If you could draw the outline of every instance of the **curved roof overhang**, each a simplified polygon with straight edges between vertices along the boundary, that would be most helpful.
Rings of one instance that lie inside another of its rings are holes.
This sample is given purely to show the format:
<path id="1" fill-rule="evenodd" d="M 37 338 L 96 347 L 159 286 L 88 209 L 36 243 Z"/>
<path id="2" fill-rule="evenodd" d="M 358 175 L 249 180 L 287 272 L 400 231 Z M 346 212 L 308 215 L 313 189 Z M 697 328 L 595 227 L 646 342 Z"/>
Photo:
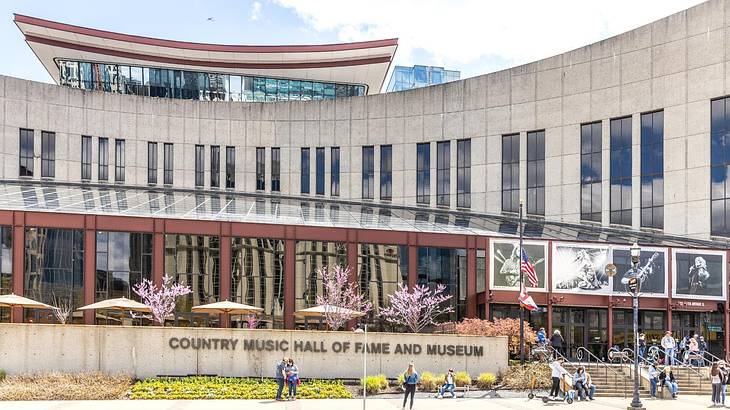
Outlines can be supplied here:
<path id="1" fill-rule="evenodd" d="M 160 67 L 200 71 L 233 73 L 340 83 L 367 85 L 369 95 L 378 93 L 383 85 L 390 64 L 397 48 L 398 39 L 389 39 L 349 43 L 313 45 L 279 45 L 265 46 L 208 44 L 169 40 L 124 34 L 66 24 L 23 15 L 15 14 L 14 21 L 24 35 L 28 44 L 56 82 L 60 81 L 56 60 L 62 59 Z"/>

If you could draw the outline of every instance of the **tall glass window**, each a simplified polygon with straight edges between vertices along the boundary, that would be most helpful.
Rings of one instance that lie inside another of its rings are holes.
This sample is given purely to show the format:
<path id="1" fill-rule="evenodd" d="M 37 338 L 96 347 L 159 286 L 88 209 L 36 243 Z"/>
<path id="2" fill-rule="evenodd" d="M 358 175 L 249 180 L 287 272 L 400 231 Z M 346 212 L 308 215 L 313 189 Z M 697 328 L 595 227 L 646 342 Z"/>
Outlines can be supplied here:
<path id="1" fill-rule="evenodd" d="M 109 155 L 108 138 L 99 137 L 98 142 L 99 146 L 98 157 L 98 179 L 101 181 L 108 181 L 108 161 Z"/>
<path id="2" fill-rule="evenodd" d="M 600 121 L 581 125 L 581 220 L 599 222 L 602 220 L 602 183 L 602 126 Z"/>
<path id="3" fill-rule="evenodd" d="M 545 215 L 545 132 L 543 131 L 527 132 L 527 213 L 535 215 Z"/>
<path id="4" fill-rule="evenodd" d="M 359 244 L 359 251 L 358 284 L 360 293 L 365 294 L 372 303 L 375 310 L 389 306 L 389 295 L 395 293 L 398 283 L 407 283 L 408 273 L 408 247 L 401 245 L 369 244 Z"/>
<path id="5" fill-rule="evenodd" d="M 417 190 L 416 194 L 417 203 L 424 204 L 430 204 L 430 143 L 419 143 L 417 146 Z"/>
<path id="6" fill-rule="evenodd" d="M 301 169 L 300 182 L 302 194 L 310 194 L 310 148 L 301 148 L 301 163 L 300 161 Z"/>
<path id="7" fill-rule="evenodd" d="M 392 199 L 392 145 L 382 145 L 380 148 L 380 199 L 388 200 Z"/>
<path id="8" fill-rule="evenodd" d="M 631 117 L 610 120 L 610 181 L 611 185 L 610 198 L 610 224 L 632 225 L 632 201 L 631 197 L 632 181 L 632 154 L 631 150 L 632 144 Z"/>
<path id="9" fill-rule="evenodd" d="M 81 140 L 82 144 L 81 149 L 81 180 L 90 180 L 92 177 L 92 164 L 91 166 L 92 158 L 92 137 L 88 136 L 82 136 Z"/>
<path id="10" fill-rule="evenodd" d="M 0 294 L 7 294 L 12 293 L 12 227 L 8 226 L 2 226 L 0 229 Z M 0 308 L 0 322 L 10 322 L 10 312 L 9 308 Z"/>
<path id="11" fill-rule="evenodd" d="M 142 233 L 100 231 L 96 233 L 96 286 L 95 297 L 96 301 L 112 298 L 122 297 L 138 300 L 140 299 L 133 290 L 133 286 L 145 279 L 152 280 L 152 257 L 153 251 L 152 234 Z"/>
<path id="12" fill-rule="evenodd" d="M 374 146 L 364 146 L 362 149 L 362 199 L 373 199 L 374 195 Z"/>
<path id="13" fill-rule="evenodd" d="M 192 293 L 178 299 L 176 306 L 175 319 L 175 325 L 186 326 L 210 326 L 217 323 L 217 316 L 213 315 L 190 313 L 192 306 L 215 302 L 220 299 L 220 242 L 218 236 L 211 236 L 176 234 L 165 234 L 165 273 L 181 284 L 190 286 Z"/>
<path id="14" fill-rule="evenodd" d="M 256 147 L 256 190 L 265 190 L 265 148 L 261 147 Z"/>
<path id="15" fill-rule="evenodd" d="M 280 183 L 281 178 L 280 174 L 281 164 L 281 156 L 279 147 L 271 147 L 271 192 L 280 192 L 281 188 Z"/>
<path id="16" fill-rule="evenodd" d="M 331 187 L 330 196 L 339 196 L 340 192 L 340 147 L 331 147 L 331 171 L 330 175 L 331 179 Z"/>
<path id="17" fill-rule="evenodd" d="M 164 185 L 173 185 L 174 167 L 174 145 L 171 143 L 164 143 L 164 156 L 163 160 L 164 164 Z"/>
<path id="18" fill-rule="evenodd" d="M 211 187 L 217 188 L 220 187 L 220 147 L 216 145 L 210 147 L 211 156 L 210 160 L 211 170 Z"/>
<path id="19" fill-rule="evenodd" d="M 284 272 L 285 267 L 284 256 L 284 241 L 279 239 L 257 238 L 232 238 L 232 264 L 231 293 L 233 301 L 258 307 L 264 309 L 262 314 L 258 315 L 259 322 L 258 327 L 269 328 L 283 328 L 284 294 Z M 235 322 L 240 318 L 232 317 L 234 327 L 245 327 L 245 323 Z"/>
<path id="20" fill-rule="evenodd" d="M 711 221 L 711 235 L 730 237 L 730 98 L 724 98 L 711 101 Z"/>
<path id="21" fill-rule="evenodd" d="M 84 305 L 84 283 L 83 279 L 84 249 L 83 230 L 45 228 L 25 228 L 24 296 L 54 306 L 69 305 L 75 309 Z M 39 310 L 27 309 L 26 318 L 35 322 L 56 322 L 54 315 L 50 310 Z M 78 323 L 82 321 L 82 314 L 74 310 L 66 323 Z"/>
<path id="22" fill-rule="evenodd" d="M 148 142 L 148 184 L 157 184 L 158 157 L 158 151 L 156 142 Z"/>
<path id="23" fill-rule="evenodd" d="M 641 226 L 656 229 L 663 229 L 663 201 L 664 197 L 663 170 L 663 111 L 659 111 L 641 115 Z"/>
<path id="24" fill-rule="evenodd" d="M 34 134 L 33 130 L 25 129 L 20 129 L 20 139 L 19 143 L 20 149 L 20 153 L 19 176 L 26 176 L 31 177 L 33 176 L 34 162 Z"/>
<path id="25" fill-rule="evenodd" d="M 316 305 L 316 297 L 323 294 L 323 288 L 321 279 L 317 274 L 316 270 L 323 266 L 347 265 L 347 248 L 345 243 L 339 242 L 303 241 L 296 241 L 296 256 L 295 289 L 296 303 L 295 310 L 298 310 Z"/>
<path id="26" fill-rule="evenodd" d="M 235 189 L 235 147 L 229 146 L 226 149 L 226 188 L 231 189 Z"/>
<path id="27" fill-rule="evenodd" d="M 437 189 L 436 204 L 439 205 L 449 206 L 450 204 L 450 141 L 441 141 L 437 143 Z"/>
<path id="28" fill-rule="evenodd" d="M 204 145 L 195 145 L 195 186 L 200 187 L 204 186 Z"/>
<path id="29" fill-rule="evenodd" d="M 457 140 L 457 207 L 470 207 L 471 203 L 471 139 Z"/>
<path id="30" fill-rule="evenodd" d="M 430 287 L 440 284 L 446 285 L 445 294 L 453 296 L 448 302 L 454 306 L 454 313 L 447 315 L 441 320 L 454 321 L 460 320 L 465 315 L 465 308 L 466 296 L 465 292 L 467 272 L 466 255 L 466 249 L 435 248 L 429 247 L 418 247 L 418 265 L 417 267 L 418 277 L 417 281 L 419 285 L 427 285 Z"/>
<path id="31" fill-rule="evenodd" d="M 125 178 L 125 140 L 121 139 L 115 139 L 115 182 L 124 182 Z"/>
<path id="32" fill-rule="evenodd" d="M 325 191 L 325 147 L 317 147 L 315 153 L 316 158 L 315 159 L 316 162 L 315 167 L 316 168 L 315 173 L 316 177 L 315 186 L 315 193 L 318 195 L 324 195 Z"/>
<path id="33" fill-rule="evenodd" d="M 42 131 L 41 136 L 41 177 L 46 177 L 51 178 L 55 177 L 55 133 L 52 132 Z"/>
<path id="34" fill-rule="evenodd" d="M 519 142 L 519 134 L 502 135 L 502 210 L 505 212 L 519 212 Z"/>

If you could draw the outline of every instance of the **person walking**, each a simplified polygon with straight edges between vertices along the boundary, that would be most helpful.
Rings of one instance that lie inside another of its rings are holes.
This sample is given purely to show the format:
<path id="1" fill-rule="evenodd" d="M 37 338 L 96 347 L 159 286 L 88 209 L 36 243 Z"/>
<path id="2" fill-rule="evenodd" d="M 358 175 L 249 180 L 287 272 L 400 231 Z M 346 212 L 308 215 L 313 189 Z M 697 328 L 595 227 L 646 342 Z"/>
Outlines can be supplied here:
<path id="1" fill-rule="evenodd" d="M 646 345 L 646 337 L 644 333 L 640 333 L 639 336 L 638 342 L 639 346 L 639 358 L 641 363 L 645 363 Z"/>
<path id="2" fill-rule="evenodd" d="M 657 369 L 655 364 L 651 363 L 648 369 L 648 376 L 650 383 L 650 394 L 652 398 L 656 398 L 657 387 L 659 380 L 659 373 L 660 373 Z"/>
<path id="3" fill-rule="evenodd" d="M 561 334 L 560 330 L 556 329 L 557 330 L 554 330 L 553 334 L 550 339 L 550 343 L 553 348 L 554 348 L 556 352 L 563 356 L 565 356 L 564 347 L 564 340 Z"/>
<path id="4" fill-rule="evenodd" d="M 403 385 L 405 392 L 402 408 L 402 410 L 405 410 L 407 401 L 410 394 L 410 407 L 412 410 L 413 406 L 414 397 L 417 385 L 420 380 L 420 377 L 414 367 L 414 365 L 411 361 L 408 366 L 408 367 L 404 374 L 404 381 Z"/>
<path id="5" fill-rule="evenodd" d="M 537 345 L 540 347 L 544 347 L 547 343 L 547 338 L 546 333 L 544 327 L 541 327 L 538 331 L 536 335 L 537 341 Z"/>
<path id="6" fill-rule="evenodd" d="M 453 369 L 449 369 L 445 377 L 444 383 L 439 390 L 437 398 L 443 398 L 446 392 L 451 393 L 451 398 L 456 398 L 455 391 L 454 374 Z"/>
<path id="7" fill-rule="evenodd" d="M 719 361 L 719 370 L 720 368 L 722 382 L 721 383 L 721 405 L 724 406 L 725 404 L 726 393 L 727 385 L 730 380 L 730 369 L 728 369 L 725 361 Z"/>
<path id="8" fill-rule="evenodd" d="M 664 371 L 659 374 L 659 379 L 661 384 L 665 385 L 669 388 L 672 395 L 672 398 L 676 398 L 678 390 L 678 385 L 670 366 L 665 366 Z"/>
<path id="9" fill-rule="evenodd" d="M 712 388 L 712 406 L 717 406 L 721 404 L 721 398 L 722 382 L 723 376 L 720 370 L 717 362 L 712 364 L 712 365 L 709 371 L 709 375 L 711 380 Z"/>
<path id="10" fill-rule="evenodd" d="M 562 359 L 556 358 L 548 365 L 551 369 L 551 373 L 552 385 L 549 395 L 551 397 L 557 398 L 560 392 L 560 381 L 563 376 L 568 373 L 562 366 Z"/>
<path id="11" fill-rule="evenodd" d="M 665 364 L 669 366 L 674 364 L 675 362 L 674 356 L 676 348 L 676 342 L 672 335 L 671 331 L 666 331 L 665 335 L 661 341 L 661 345 L 664 350 L 665 354 Z"/>
<path id="12" fill-rule="evenodd" d="M 285 370 L 287 366 L 287 359 L 288 358 L 284 357 L 277 363 L 275 373 L 275 378 L 277 385 L 277 391 L 275 401 L 282 401 L 282 395 L 286 378 L 286 374 Z"/>
<path id="13" fill-rule="evenodd" d="M 299 375 L 299 371 L 292 358 L 289 358 L 285 369 L 289 391 L 288 389 L 289 396 L 289 400 L 296 401 L 297 387 L 300 382 Z"/>
<path id="14" fill-rule="evenodd" d="M 698 342 L 698 346 L 700 358 L 699 360 L 700 364 L 700 366 L 705 366 L 706 352 L 708 347 L 706 341 L 703 336 L 700 336 Z"/>
<path id="15" fill-rule="evenodd" d="M 690 339 L 688 351 L 689 362 L 690 366 L 699 366 L 697 358 L 699 354 L 699 349 L 698 338 L 694 337 Z"/>

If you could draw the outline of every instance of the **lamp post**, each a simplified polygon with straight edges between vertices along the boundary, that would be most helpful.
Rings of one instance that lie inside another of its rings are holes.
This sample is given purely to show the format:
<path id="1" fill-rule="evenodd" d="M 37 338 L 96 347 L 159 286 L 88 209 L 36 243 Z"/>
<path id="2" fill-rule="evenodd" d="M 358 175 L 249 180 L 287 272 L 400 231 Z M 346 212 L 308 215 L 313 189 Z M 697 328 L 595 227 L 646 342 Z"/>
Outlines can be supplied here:
<path id="1" fill-rule="evenodd" d="M 634 350 L 634 382 L 633 397 L 628 410 L 644 409 L 640 400 L 639 393 L 640 384 L 639 383 L 639 350 L 638 319 L 639 297 L 641 282 L 638 273 L 641 251 L 640 247 L 635 242 L 630 249 L 631 262 L 633 274 L 626 278 L 622 279 L 622 283 L 626 286 L 627 292 L 632 296 L 633 316 Z"/>
<path id="2" fill-rule="evenodd" d="M 519 287 L 520 295 L 523 290 L 522 258 L 523 244 L 523 231 L 522 227 L 523 221 L 523 201 L 520 197 L 519 204 L 519 224 L 518 228 L 519 232 L 519 246 L 518 267 L 517 267 L 519 274 Z M 519 338 L 520 360 L 520 365 L 524 366 L 525 362 L 524 341 L 524 309 L 521 302 L 520 304 L 520 323 Z"/>

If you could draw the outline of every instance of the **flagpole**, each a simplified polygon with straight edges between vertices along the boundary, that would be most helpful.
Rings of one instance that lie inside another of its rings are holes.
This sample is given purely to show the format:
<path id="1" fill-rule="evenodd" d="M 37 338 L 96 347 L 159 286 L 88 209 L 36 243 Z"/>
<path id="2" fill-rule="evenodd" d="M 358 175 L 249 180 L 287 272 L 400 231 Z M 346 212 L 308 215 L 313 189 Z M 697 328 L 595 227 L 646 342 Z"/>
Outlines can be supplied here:
<path id="1" fill-rule="evenodd" d="M 523 202 L 520 198 L 519 207 L 519 256 L 518 261 L 520 293 L 523 293 L 523 277 L 522 266 L 523 244 L 523 231 L 522 227 L 523 221 Z M 520 337 L 519 341 L 520 355 L 520 362 L 521 366 L 524 366 L 525 359 L 524 354 L 524 308 L 522 303 L 520 303 Z"/>

